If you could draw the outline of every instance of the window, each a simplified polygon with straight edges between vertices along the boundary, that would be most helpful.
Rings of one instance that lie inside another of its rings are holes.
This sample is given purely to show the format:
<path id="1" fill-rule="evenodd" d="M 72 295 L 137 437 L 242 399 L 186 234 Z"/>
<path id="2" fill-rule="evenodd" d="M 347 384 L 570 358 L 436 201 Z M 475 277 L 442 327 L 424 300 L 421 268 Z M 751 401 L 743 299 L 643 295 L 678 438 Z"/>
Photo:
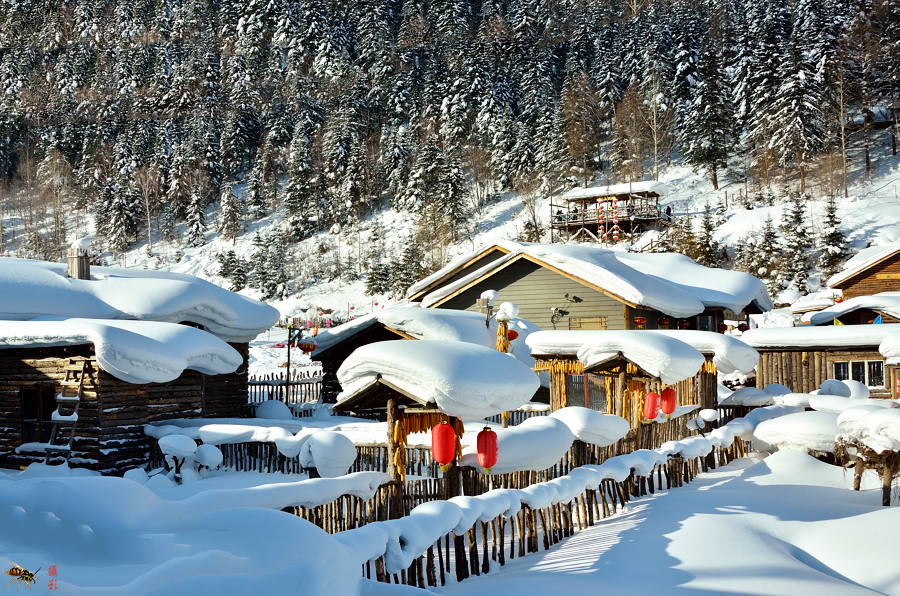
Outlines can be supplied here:
<path id="1" fill-rule="evenodd" d="M 607 399 L 604 378 L 596 375 L 587 374 L 589 375 L 566 375 L 566 385 L 567 405 L 586 407 L 601 412 L 607 412 Z M 587 379 L 587 388 L 585 385 L 585 379 Z"/>
<path id="2" fill-rule="evenodd" d="M 32 442 L 48 442 L 52 431 L 52 422 L 51 417 L 53 412 L 56 408 L 55 389 L 51 387 L 33 387 L 29 388 L 22 388 L 20 392 L 22 409 L 22 421 L 21 434 L 23 443 Z"/>
<path id="3" fill-rule="evenodd" d="M 844 380 L 851 379 L 860 382 L 869 387 L 876 388 L 884 388 L 884 361 L 844 361 L 842 362 L 834 362 L 834 378 L 837 380 Z"/>
<path id="4" fill-rule="evenodd" d="M 572 317 L 568 318 L 569 330 L 607 330 L 607 316 L 599 316 L 597 317 Z"/>

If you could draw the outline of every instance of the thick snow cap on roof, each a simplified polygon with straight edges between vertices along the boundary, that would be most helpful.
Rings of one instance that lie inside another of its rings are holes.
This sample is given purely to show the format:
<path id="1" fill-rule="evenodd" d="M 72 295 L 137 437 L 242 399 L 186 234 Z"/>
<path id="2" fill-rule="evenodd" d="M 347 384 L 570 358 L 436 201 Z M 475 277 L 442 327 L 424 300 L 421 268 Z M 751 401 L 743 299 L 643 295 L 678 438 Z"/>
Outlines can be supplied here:
<path id="1" fill-rule="evenodd" d="M 720 371 L 727 373 L 738 371 L 751 372 L 758 362 L 759 356 L 755 350 L 737 338 L 710 332 L 687 330 L 643 330 L 621 331 L 578 331 L 560 330 L 558 331 L 543 331 L 532 334 L 526 339 L 526 343 L 531 349 L 533 355 L 577 355 L 582 346 L 594 342 L 602 342 L 610 334 L 654 334 L 669 337 L 689 346 L 702 354 L 713 356 L 713 362 Z M 645 335 L 634 335 L 642 340 Z"/>
<path id="2" fill-rule="evenodd" d="M 860 251 L 846 262 L 842 271 L 829 278 L 826 283 L 827 286 L 835 286 L 843 282 L 894 253 L 900 250 L 900 241 L 896 241 L 889 244 L 869 247 Z"/>
<path id="3" fill-rule="evenodd" d="M 643 370 L 667 384 L 673 384 L 694 376 L 705 362 L 705 357 L 696 349 L 685 343 L 667 336 L 652 334 L 641 334 L 641 331 L 606 331 L 598 333 L 593 339 L 586 342 L 577 352 L 578 359 L 587 367 L 591 367 L 616 357 L 620 354 Z"/>
<path id="4" fill-rule="evenodd" d="M 853 347 L 878 346 L 889 333 L 900 331 L 900 324 L 880 324 L 878 325 L 854 325 L 821 327 L 809 326 L 786 328 L 774 328 L 752 329 L 743 333 L 741 340 L 755 348 L 793 348 L 816 347 Z"/>
<path id="5" fill-rule="evenodd" d="M 594 198 L 634 193 L 652 192 L 660 196 L 665 196 L 670 191 L 667 185 L 658 181 L 644 181 L 642 182 L 623 183 L 606 186 L 595 186 L 584 188 L 573 188 L 562 195 L 561 198 L 565 200 Z"/>
<path id="6" fill-rule="evenodd" d="M 454 341 L 412 341 L 399 340 L 374 343 L 358 348 L 346 359 L 337 372 L 338 379 L 344 390 L 338 399 L 338 404 L 348 396 L 374 382 L 380 377 L 405 392 L 427 402 L 433 402 L 442 412 L 465 419 L 474 420 L 517 408 L 530 400 L 540 386 L 539 378 L 530 368 L 510 355 L 469 343 Z"/>
<path id="7" fill-rule="evenodd" d="M 319 333 L 315 338 L 318 346 L 312 357 L 332 347 L 339 342 L 363 329 L 378 323 L 411 336 L 419 340 L 445 340 L 471 343 L 493 349 L 496 344 L 498 325 L 496 320 L 491 320 L 489 328 L 485 324 L 485 315 L 476 312 L 445 309 L 426 309 L 415 305 L 385 309 Z M 514 318 L 509 323 L 509 328 L 518 332 L 519 337 L 510 343 L 510 353 L 527 365 L 533 368 L 533 361 L 524 341 L 530 333 L 541 330 L 537 325 L 524 319 Z"/>
<path id="8" fill-rule="evenodd" d="M 859 296 L 831 306 L 817 312 L 808 312 L 801 317 L 801 321 L 809 322 L 813 325 L 822 325 L 830 323 L 835 319 L 859 309 L 868 309 L 887 314 L 895 318 L 900 318 L 900 292 L 885 292 L 869 296 Z"/>
<path id="9" fill-rule="evenodd" d="M 47 315 L 96 319 L 133 319 L 175 323 L 187 321 L 203 325 L 206 330 L 227 341 L 245 343 L 272 326 L 279 318 L 278 311 L 270 306 L 234 293 L 193 276 L 167 272 L 105 267 L 91 267 L 91 280 L 80 280 L 66 277 L 66 264 L 3 257 L 0 261 L 0 319 L 27 320 Z"/>
<path id="10" fill-rule="evenodd" d="M 497 245 L 511 252 L 453 283 L 438 288 L 423 298 L 422 305 L 428 307 L 475 280 L 521 255 L 540 261 L 592 286 L 616 296 L 629 303 L 654 309 L 676 318 L 693 316 L 703 312 L 706 307 L 723 307 L 739 312 L 751 302 L 764 311 L 772 309 L 773 305 L 764 284 L 756 278 L 746 273 L 703 267 L 684 255 L 672 253 L 629 253 L 582 245 L 507 243 Z M 411 295 L 447 275 L 452 269 L 445 268 L 410 288 Z M 474 258 L 481 250 L 469 254 L 469 259 Z"/>
<path id="11" fill-rule="evenodd" d="M 818 291 L 800 297 L 791 303 L 790 309 L 792 313 L 797 314 L 820 310 L 835 305 L 836 299 L 842 297 L 842 290 L 831 288 L 825 288 Z"/>
<path id="12" fill-rule="evenodd" d="M 895 331 L 884 336 L 879 346 L 879 351 L 886 359 L 886 365 L 896 365 L 900 364 L 900 331 Z"/>
<path id="13" fill-rule="evenodd" d="M 225 342 L 206 332 L 192 327 L 171 323 L 140 321 L 120 321 L 89 319 L 64 319 L 57 317 L 45 317 L 39 320 L 23 321 L 3 321 L 0 333 L 0 348 L 34 348 L 93 344 L 99 366 L 114 377 L 130 383 L 164 383 L 177 379 L 187 368 L 207 374 L 233 373 L 243 362 L 242 356 Z"/>

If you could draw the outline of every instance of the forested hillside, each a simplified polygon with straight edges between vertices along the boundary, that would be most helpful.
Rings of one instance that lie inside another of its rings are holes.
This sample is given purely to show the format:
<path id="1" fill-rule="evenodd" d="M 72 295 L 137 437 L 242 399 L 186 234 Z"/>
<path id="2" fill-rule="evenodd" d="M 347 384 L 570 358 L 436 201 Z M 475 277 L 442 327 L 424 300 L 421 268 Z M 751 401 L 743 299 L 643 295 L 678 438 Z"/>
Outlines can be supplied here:
<path id="1" fill-rule="evenodd" d="M 699 1 L 445 0 L 183 0 L 84 1 L 10 0 L 0 5 L 0 217 L 0 253 L 57 260 L 74 234 L 97 234 L 114 256 L 143 241 L 150 256 L 158 238 L 196 247 L 209 229 L 230 240 L 261 217 L 278 213 L 286 223 L 276 242 L 261 237 L 258 263 L 224 260 L 243 284 L 248 265 L 278 271 L 289 245 L 323 230 L 352 227 L 386 206 L 416 214 L 417 228 L 406 240 L 406 255 L 384 255 L 380 239 L 372 239 L 364 268 L 390 286 L 388 260 L 411 263 L 406 279 L 444 264 L 442 247 L 468 236 L 475 213 L 497 192 L 515 191 L 525 203 L 574 184 L 652 179 L 674 158 L 705 173 L 715 188 L 724 176 L 763 196 L 777 188 L 841 197 L 847 190 L 849 166 L 862 163 L 863 177 L 874 168 L 871 140 L 875 128 L 890 128 L 893 145 L 900 69 L 900 0 Z M 268 295 L 277 294 L 283 272 L 272 274 Z M 535 240 L 539 229 L 525 230 Z"/>

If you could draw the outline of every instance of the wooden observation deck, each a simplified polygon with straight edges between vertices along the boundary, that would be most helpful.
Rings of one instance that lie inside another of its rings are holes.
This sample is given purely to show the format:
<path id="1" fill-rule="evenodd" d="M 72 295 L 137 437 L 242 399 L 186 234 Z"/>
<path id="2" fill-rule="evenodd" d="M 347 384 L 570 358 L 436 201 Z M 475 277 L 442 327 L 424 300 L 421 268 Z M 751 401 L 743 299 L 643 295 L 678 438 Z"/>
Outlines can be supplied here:
<path id="1" fill-rule="evenodd" d="M 564 242 L 575 240 L 611 244 L 651 229 L 657 229 L 674 225 L 674 220 L 659 203 L 659 199 L 668 193 L 668 186 L 658 181 L 646 181 L 603 186 L 572 189 L 559 197 L 559 202 L 551 202 L 551 226 Z"/>

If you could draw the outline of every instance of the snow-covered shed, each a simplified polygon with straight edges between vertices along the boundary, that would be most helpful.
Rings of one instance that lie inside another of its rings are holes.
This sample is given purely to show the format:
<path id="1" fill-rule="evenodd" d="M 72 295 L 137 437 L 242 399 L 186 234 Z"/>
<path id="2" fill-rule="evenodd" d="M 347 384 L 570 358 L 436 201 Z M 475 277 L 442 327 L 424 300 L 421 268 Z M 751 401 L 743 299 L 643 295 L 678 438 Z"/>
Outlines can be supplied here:
<path id="1" fill-rule="evenodd" d="M 247 398 L 248 342 L 279 319 L 276 309 L 188 275 L 106 267 L 81 268 L 82 279 L 67 276 L 66 264 L 7 258 L 0 261 L 0 404 L 0 466 L 21 465 L 50 456 L 50 462 L 62 459 L 105 472 L 120 472 L 145 462 L 150 444 L 142 429 L 145 423 L 173 418 L 238 415 Z"/>
<path id="2" fill-rule="evenodd" d="M 544 329 L 608 329 L 661 328 L 718 331 L 725 321 L 725 311 L 757 313 L 772 309 L 773 305 L 764 284 L 750 274 L 705 267 L 680 254 L 664 253 L 647 254 L 608 250 L 586 245 L 537 244 L 502 241 L 464 255 L 411 287 L 408 294 L 411 301 L 420 301 L 423 307 L 477 311 L 476 301 L 485 290 L 498 290 L 501 300 L 514 302 L 520 307 L 519 314 Z"/>
<path id="3" fill-rule="evenodd" d="M 884 292 L 900 291 L 900 240 L 887 244 L 865 248 L 848 260 L 841 271 L 827 280 L 827 286 L 837 288 L 843 290 L 843 297 L 848 300 L 860 296 L 871 295 Z"/>
<path id="4" fill-rule="evenodd" d="M 816 312 L 805 312 L 801 318 L 801 322 L 815 325 L 833 325 L 836 319 L 840 324 L 851 325 L 869 324 L 880 320 L 881 323 L 900 323 L 900 292 L 883 292 L 878 294 L 859 296 L 841 302 L 837 302 Z"/>
<path id="5" fill-rule="evenodd" d="M 530 335 L 527 342 L 536 363 L 536 370 L 550 373 L 551 410 L 576 405 L 620 415 L 635 423 L 639 422 L 639 405 L 628 399 L 631 395 L 668 385 L 675 388 L 679 405 L 697 404 L 704 409 L 717 407 L 717 370 L 727 372 L 751 372 L 758 361 L 757 351 L 735 337 L 715 333 L 689 330 L 633 330 L 624 331 L 544 331 Z"/>
<path id="6" fill-rule="evenodd" d="M 470 311 L 446 309 L 428 309 L 413 305 L 384 309 L 319 333 L 316 337 L 317 349 L 310 355 L 313 360 L 321 362 L 323 370 L 323 399 L 332 403 L 341 389 L 337 376 L 338 369 L 357 348 L 378 342 L 402 339 L 415 340 L 437 340 L 460 341 L 479 345 L 493 349 L 497 342 L 498 324 L 494 318 L 486 326 L 486 315 Z M 530 333 L 540 330 L 536 325 L 524 319 L 514 318 L 509 323 L 509 329 L 516 331 L 519 337 L 509 343 L 509 352 L 529 367 L 533 367 L 534 362 L 524 341 Z M 537 394 L 536 399 L 546 402 L 548 396 L 546 390 Z"/>
<path id="7" fill-rule="evenodd" d="M 748 330 L 740 338 L 759 352 L 760 360 L 757 366 L 757 386 L 762 387 L 775 383 L 784 385 L 799 393 L 808 393 L 817 389 L 826 379 L 851 379 L 865 383 L 872 397 L 883 398 L 896 394 L 896 371 L 879 349 L 888 336 L 900 333 L 900 324 L 877 324 L 873 325 L 803 326 L 788 328 L 765 328 Z"/>

